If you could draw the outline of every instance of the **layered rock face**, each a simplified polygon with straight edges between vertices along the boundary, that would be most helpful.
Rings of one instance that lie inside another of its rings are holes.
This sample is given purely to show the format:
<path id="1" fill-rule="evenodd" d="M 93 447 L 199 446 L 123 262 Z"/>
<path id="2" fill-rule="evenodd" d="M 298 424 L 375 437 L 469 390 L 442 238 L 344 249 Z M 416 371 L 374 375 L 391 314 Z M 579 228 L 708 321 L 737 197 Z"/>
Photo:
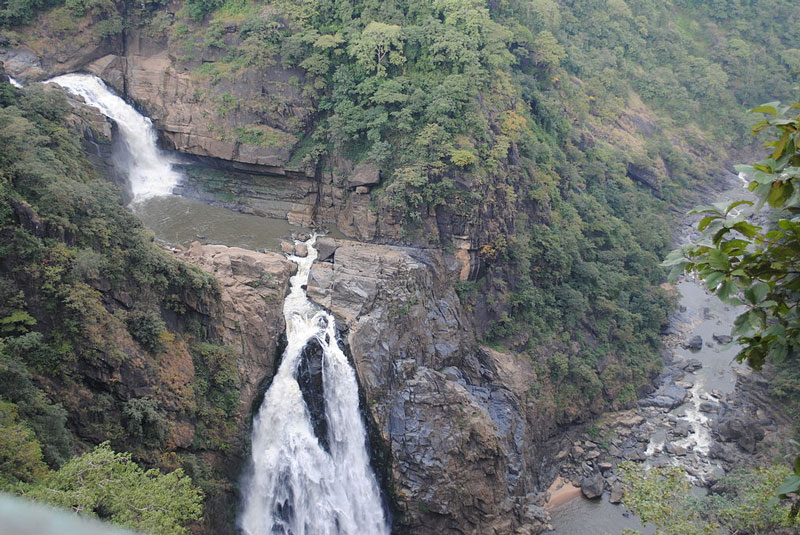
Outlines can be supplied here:
<path id="1" fill-rule="evenodd" d="M 303 73 L 298 69 L 283 69 L 278 58 L 271 58 L 268 67 L 247 68 L 233 76 L 205 73 L 203 67 L 225 56 L 225 48 L 237 48 L 243 43 L 237 24 L 222 25 L 219 46 L 197 46 L 173 36 L 156 33 L 133 17 L 129 28 L 120 37 L 102 39 L 93 34 L 91 20 L 83 21 L 68 40 L 52 28 L 48 18 L 42 14 L 36 24 L 25 28 L 25 38 L 19 45 L 0 50 L 0 61 L 5 61 L 9 74 L 23 81 L 42 80 L 65 72 L 87 71 L 100 77 L 110 86 L 142 108 L 153 121 L 165 146 L 198 158 L 201 164 L 221 170 L 215 178 L 189 176 L 181 188 L 181 194 L 259 215 L 284 218 L 298 225 L 335 225 L 346 235 L 358 240 L 388 243 L 410 242 L 430 246 L 452 243 L 453 257 L 461 264 L 455 274 L 463 280 L 477 273 L 479 235 L 496 235 L 508 232 L 501 214 L 504 199 L 494 199 L 492 213 L 481 214 L 479 225 L 440 207 L 436 213 L 428 213 L 413 236 L 407 235 L 402 214 L 384 203 L 376 203 L 370 192 L 382 182 L 381 170 L 372 164 L 354 162 L 339 154 L 328 155 L 318 167 L 304 160 L 300 140 L 313 121 L 314 101 L 302 93 Z M 180 6 L 167 5 L 169 16 Z"/>
<path id="2" fill-rule="evenodd" d="M 388 449 L 387 469 L 397 511 L 394 527 L 401 533 L 529 534 L 542 531 L 546 514 L 536 505 L 535 488 L 538 459 L 536 414 L 528 402 L 535 375 L 528 362 L 507 354 L 479 348 L 467 327 L 458 297 L 447 282 L 448 269 L 440 250 L 403 248 L 344 241 L 322 243 L 332 261 L 313 265 L 308 287 L 309 298 L 333 312 L 342 325 L 366 399 L 383 447 Z"/>
<path id="3" fill-rule="evenodd" d="M 240 357 L 237 361 L 240 380 L 240 428 L 244 428 L 260 384 L 274 375 L 278 346 L 285 327 L 282 311 L 283 296 L 287 293 L 289 278 L 296 272 L 296 265 L 278 253 L 263 253 L 232 247 L 194 243 L 187 251 L 174 250 L 176 256 L 199 267 L 217 278 L 221 291 L 221 325 L 216 323 L 222 343 L 236 349 Z"/>

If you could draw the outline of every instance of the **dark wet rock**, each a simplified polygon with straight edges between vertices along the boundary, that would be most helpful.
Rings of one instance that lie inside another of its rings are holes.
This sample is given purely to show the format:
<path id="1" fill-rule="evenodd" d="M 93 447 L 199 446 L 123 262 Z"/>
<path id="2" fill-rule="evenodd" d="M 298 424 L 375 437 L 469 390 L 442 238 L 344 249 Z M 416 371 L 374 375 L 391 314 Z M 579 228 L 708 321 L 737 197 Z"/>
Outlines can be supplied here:
<path id="1" fill-rule="evenodd" d="M 717 442 L 713 442 L 710 446 L 709 451 L 709 457 L 713 459 L 717 459 L 732 463 L 736 461 L 737 455 L 727 447 Z"/>
<path id="2" fill-rule="evenodd" d="M 677 456 L 685 456 L 687 453 L 687 449 L 683 446 L 677 444 L 673 442 L 667 442 L 665 445 L 665 449 L 669 454 Z"/>
<path id="3" fill-rule="evenodd" d="M 306 244 L 304 243 L 297 243 L 294 247 L 294 254 L 299 257 L 302 258 L 306 257 L 308 254 L 308 249 Z"/>
<path id="4" fill-rule="evenodd" d="M 316 339 L 312 338 L 302 351 L 297 371 L 297 380 L 304 400 L 310 416 L 313 431 L 321 445 L 326 451 L 330 452 L 327 429 L 328 425 L 325 415 L 325 403 L 322 364 L 322 347 Z"/>
<path id="5" fill-rule="evenodd" d="M 316 240 L 315 247 L 318 252 L 317 262 L 321 262 L 326 261 L 332 258 L 337 247 L 335 239 L 330 237 L 321 237 Z"/>
<path id="6" fill-rule="evenodd" d="M 721 440 L 725 442 L 735 442 L 740 448 L 749 453 L 754 453 L 756 449 L 756 444 L 764 438 L 765 432 L 755 419 L 733 413 L 729 415 L 723 416 L 720 420 L 716 430 Z"/>
<path id="7" fill-rule="evenodd" d="M 680 387 L 674 383 L 669 383 L 659 388 L 651 395 L 643 400 L 640 400 L 639 405 L 645 407 L 650 406 L 668 409 L 672 409 L 681 405 L 687 399 L 688 395 L 686 389 Z"/>
<path id="8" fill-rule="evenodd" d="M 719 406 L 716 404 L 708 401 L 704 401 L 700 403 L 699 408 L 698 408 L 700 412 L 709 413 L 719 413 Z"/>
<path id="9" fill-rule="evenodd" d="M 581 492 L 586 498 L 593 499 L 603 495 L 605 483 L 604 478 L 600 472 L 596 472 L 591 475 L 584 477 L 581 481 Z"/>
<path id="10" fill-rule="evenodd" d="M 700 335 L 693 336 L 683 344 L 683 348 L 695 351 L 702 349 L 703 345 L 703 340 Z"/>
<path id="11" fill-rule="evenodd" d="M 691 431 L 691 427 L 687 424 L 685 424 L 676 426 L 672 431 L 672 434 L 677 437 L 687 437 Z"/>
<path id="12" fill-rule="evenodd" d="M 677 336 L 681 334 L 681 331 L 677 328 L 671 324 L 666 325 L 661 331 L 661 335 L 664 336 Z"/>
<path id="13" fill-rule="evenodd" d="M 733 339 L 732 336 L 724 334 L 713 334 L 713 339 L 719 344 L 723 345 L 731 343 Z"/>
<path id="14" fill-rule="evenodd" d="M 689 359 L 683 367 L 682 369 L 689 372 L 693 372 L 698 370 L 702 368 L 703 364 L 697 359 Z"/>
<path id="15" fill-rule="evenodd" d="M 646 460 L 646 456 L 643 450 L 639 448 L 624 448 L 622 456 L 625 460 L 632 461 L 642 461 Z"/>

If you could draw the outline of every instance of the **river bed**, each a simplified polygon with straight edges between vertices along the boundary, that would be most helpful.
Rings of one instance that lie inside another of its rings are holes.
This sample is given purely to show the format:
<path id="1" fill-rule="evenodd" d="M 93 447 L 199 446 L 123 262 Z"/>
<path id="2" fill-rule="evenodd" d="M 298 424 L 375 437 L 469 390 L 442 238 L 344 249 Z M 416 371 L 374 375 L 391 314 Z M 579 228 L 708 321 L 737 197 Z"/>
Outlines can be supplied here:
<path id="1" fill-rule="evenodd" d="M 688 389 L 690 395 L 686 402 L 668 411 L 654 407 L 643 407 L 637 410 L 647 421 L 650 436 L 645 455 L 645 465 L 677 464 L 685 467 L 699 485 L 707 478 L 716 478 L 723 473 L 719 462 L 709 458 L 708 453 L 713 440 L 710 426 L 711 414 L 716 404 L 733 393 L 736 382 L 735 368 L 740 366 L 735 360 L 739 347 L 727 341 L 734 320 L 741 312 L 741 308 L 724 304 L 693 276 L 682 276 L 675 287 L 680 296 L 677 310 L 672 314 L 668 328 L 664 332 L 664 343 L 671 351 L 677 364 L 667 365 L 664 372 L 668 376 L 694 358 L 703 366 L 693 371 L 680 372 L 674 381 Z M 581 496 L 550 509 L 554 533 L 558 535 L 619 535 L 626 528 L 639 530 L 645 535 L 655 532 L 652 526 L 643 527 L 638 519 L 622 505 L 610 504 L 607 491 L 600 499 L 588 500 Z M 676 241 L 680 244 L 696 238 L 696 217 L 684 217 Z M 716 198 L 727 201 L 745 196 L 738 181 Z M 673 429 L 681 426 L 688 427 L 687 437 L 677 440 L 668 438 Z M 700 347 L 689 348 L 687 342 L 698 335 L 702 340 Z M 674 454 L 676 446 L 686 450 L 679 455 Z M 667 451 L 668 444 L 672 452 Z"/>

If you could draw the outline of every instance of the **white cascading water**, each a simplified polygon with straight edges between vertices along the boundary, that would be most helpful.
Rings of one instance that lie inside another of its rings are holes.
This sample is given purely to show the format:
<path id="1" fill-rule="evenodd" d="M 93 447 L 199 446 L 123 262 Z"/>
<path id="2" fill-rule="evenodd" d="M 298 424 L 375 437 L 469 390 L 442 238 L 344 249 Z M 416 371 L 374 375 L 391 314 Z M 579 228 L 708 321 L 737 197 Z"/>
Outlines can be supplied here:
<path id="1" fill-rule="evenodd" d="M 290 280 L 291 290 L 284 303 L 284 313 L 288 343 L 282 361 L 253 424 L 251 472 L 243 492 L 244 509 L 239 524 L 245 535 L 388 535 L 389 531 L 384 515 L 377 483 L 369 464 L 365 428 L 359 411 L 358 390 L 355 373 L 337 342 L 334 317 L 309 301 L 304 290 L 312 264 L 317 256 L 314 237 L 307 241 L 308 255 L 304 258 L 289 256 L 298 266 L 298 271 Z M 314 338 L 322 348 L 322 377 L 330 454 L 314 435 L 310 414 L 296 376 L 303 349 Z"/>
<path id="2" fill-rule="evenodd" d="M 87 104 L 98 109 L 118 125 L 127 153 L 127 162 L 119 162 L 121 167 L 127 172 L 134 203 L 153 197 L 171 195 L 180 177 L 179 173 L 173 170 L 170 161 L 156 145 L 157 137 L 151 120 L 140 113 L 113 92 L 96 76 L 84 74 L 66 74 L 48 80 L 44 83 L 54 83 L 83 98 Z"/>
<path id="3" fill-rule="evenodd" d="M 13 78 L 9 76 L 9 83 L 13 86 L 17 88 L 23 88 L 23 85 Z"/>

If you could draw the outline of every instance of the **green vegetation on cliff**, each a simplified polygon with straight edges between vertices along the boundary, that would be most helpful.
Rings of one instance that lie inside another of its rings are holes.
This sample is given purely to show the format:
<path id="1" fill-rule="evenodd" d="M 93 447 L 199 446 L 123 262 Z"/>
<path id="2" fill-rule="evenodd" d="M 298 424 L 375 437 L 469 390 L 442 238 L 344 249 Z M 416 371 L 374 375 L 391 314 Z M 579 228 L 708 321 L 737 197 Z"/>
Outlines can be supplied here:
<path id="1" fill-rule="evenodd" d="M 388 233 L 378 239 L 458 247 L 454 237 L 466 236 L 479 265 L 473 280 L 459 283 L 459 292 L 485 342 L 532 355 L 548 396 L 571 419 L 575 398 L 626 405 L 659 367 L 657 336 L 671 302 L 659 285 L 664 274 L 658 264 L 670 247 L 670 209 L 687 206 L 694 190 L 719 178 L 731 149 L 749 143 L 746 108 L 769 98 L 788 98 L 791 93 L 791 70 L 800 68 L 800 52 L 788 31 L 800 17 L 791 2 L 779 0 L 698 2 L 638 0 L 557 1 L 405 0 L 382 1 L 188 0 L 166 9 L 162 2 L 128 2 L 121 26 L 104 3 L 69 2 L 46 13 L 47 24 L 65 8 L 76 25 L 86 13 L 118 30 L 135 27 L 176 53 L 175 67 L 190 73 L 197 84 L 192 97 L 207 104 L 206 114 L 221 120 L 210 124 L 208 133 L 218 141 L 293 150 L 290 165 L 333 170 L 341 159 L 380 167 L 381 183 L 370 192 L 370 208 L 381 226 L 400 221 L 403 233 Z M 297 89 L 312 109 L 297 109 L 293 99 L 271 89 L 269 99 L 234 91 L 237 81 L 268 78 L 276 72 L 275 82 Z M 6 26 L 27 20 L 47 5 L 22 1 L 24 15 L 5 15 Z M 222 120 L 247 112 L 261 114 L 259 122 L 231 127 Z"/>
<path id="2" fill-rule="evenodd" d="M 153 243 L 153 238 L 123 205 L 120 190 L 110 182 L 99 158 L 86 156 L 103 147 L 105 119 L 69 100 L 59 91 L 35 87 L 20 91 L 0 81 L 0 247 L 0 488 L 101 516 L 154 533 L 184 533 L 183 525 L 201 518 L 201 495 L 181 472 L 142 471 L 131 459 L 170 471 L 184 465 L 201 486 L 219 490 L 221 476 L 195 454 L 228 449 L 233 436 L 237 402 L 238 371 L 230 350 L 208 343 L 210 334 L 185 302 L 215 304 L 219 292 L 212 277 L 171 257 Z M 132 454 L 114 454 L 107 445 L 79 457 L 72 457 L 103 441 Z M 99 484 L 113 474 L 113 493 Z"/>
<path id="3" fill-rule="evenodd" d="M 259 2 L 232 0 L 223 2 L 190 1 L 173 18 L 140 11 L 144 24 L 162 24 L 173 45 L 186 49 L 185 64 L 210 85 L 228 83 L 245 73 L 280 67 L 304 74 L 295 81 L 315 105 L 316 117 L 291 131 L 302 141 L 295 157 L 326 165 L 339 156 L 380 166 L 382 181 L 371 193 L 374 210 L 383 218 L 403 221 L 406 241 L 425 244 L 435 226 L 446 247 L 451 234 L 469 234 L 481 265 L 477 280 L 459 284 L 461 298 L 473 310 L 485 341 L 531 354 L 558 407 L 570 414 L 577 398 L 627 404 L 658 369 L 657 336 L 671 301 L 658 286 L 664 274 L 658 263 L 671 246 L 669 208 L 686 205 L 688 192 L 719 177 L 728 150 L 747 139 L 748 119 L 741 110 L 767 96 L 790 95 L 790 70 L 797 67 L 798 50 L 781 25 L 799 17 L 790 2 L 762 1 L 755 7 L 730 0 L 702 6 L 687 2 L 601 0 L 588 2 L 451 0 Z M 251 103 L 220 98 L 215 112 L 222 115 Z M 749 23 L 739 21 L 743 11 L 751 14 Z"/>

